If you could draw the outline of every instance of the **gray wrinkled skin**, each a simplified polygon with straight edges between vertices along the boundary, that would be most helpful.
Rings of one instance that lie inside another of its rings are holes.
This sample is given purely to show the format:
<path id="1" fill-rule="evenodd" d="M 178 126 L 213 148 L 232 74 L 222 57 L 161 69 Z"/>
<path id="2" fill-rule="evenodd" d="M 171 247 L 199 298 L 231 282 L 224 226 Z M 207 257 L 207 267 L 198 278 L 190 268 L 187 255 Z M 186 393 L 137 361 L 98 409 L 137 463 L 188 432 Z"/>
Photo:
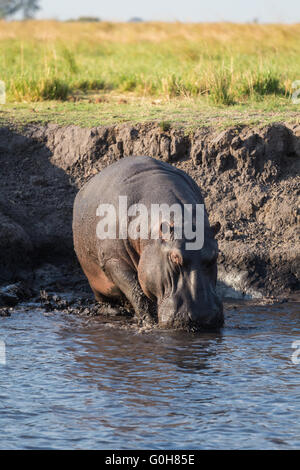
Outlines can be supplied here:
<path id="1" fill-rule="evenodd" d="M 162 232 L 159 239 L 130 239 L 100 240 L 96 235 L 96 229 L 99 219 L 96 215 L 98 204 L 113 204 L 118 214 L 118 199 L 120 195 L 128 197 L 128 207 L 137 203 L 143 203 L 151 214 L 151 204 L 191 204 L 194 208 L 196 204 L 203 204 L 203 199 L 196 183 L 185 173 L 166 163 L 147 157 L 127 157 L 108 167 L 89 181 L 77 195 L 74 205 L 73 228 L 75 251 L 97 300 L 110 298 L 116 300 L 124 295 L 131 303 L 140 324 L 149 325 L 158 322 L 160 327 L 193 331 L 221 327 L 224 321 L 222 305 L 215 291 L 217 275 L 217 262 L 218 247 L 214 236 L 217 229 L 210 227 L 206 211 L 204 219 L 204 246 L 199 250 L 186 250 L 186 239 L 175 239 L 170 225 L 171 238 L 167 239 Z"/>

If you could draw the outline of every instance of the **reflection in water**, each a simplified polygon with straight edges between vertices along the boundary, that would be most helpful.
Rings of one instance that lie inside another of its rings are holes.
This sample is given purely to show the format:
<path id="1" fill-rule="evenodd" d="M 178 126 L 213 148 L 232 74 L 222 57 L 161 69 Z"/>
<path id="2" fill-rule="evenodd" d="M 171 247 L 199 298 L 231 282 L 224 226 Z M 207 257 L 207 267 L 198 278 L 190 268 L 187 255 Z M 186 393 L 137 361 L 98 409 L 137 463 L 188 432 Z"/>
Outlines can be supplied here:
<path id="1" fill-rule="evenodd" d="M 121 323 L 106 324 L 99 318 L 84 319 L 56 314 L 45 316 L 41 310 L 14 313 L 11 318 L 1 319 L 1 338 L 7 343 L 8 365 L 0 370 L 0 416 L 1 448 L 178 448 L 296 448 L 300 443 L 299 413 L 300 409 L 299 374 L 300 369 L 291 363 L 291 343 L 299 338 L 299 303 L 260 307 L 249 302 L 227 305 L 226 326 L 220 333 L 186 334 L 157 330 L 142 333 Z"/>

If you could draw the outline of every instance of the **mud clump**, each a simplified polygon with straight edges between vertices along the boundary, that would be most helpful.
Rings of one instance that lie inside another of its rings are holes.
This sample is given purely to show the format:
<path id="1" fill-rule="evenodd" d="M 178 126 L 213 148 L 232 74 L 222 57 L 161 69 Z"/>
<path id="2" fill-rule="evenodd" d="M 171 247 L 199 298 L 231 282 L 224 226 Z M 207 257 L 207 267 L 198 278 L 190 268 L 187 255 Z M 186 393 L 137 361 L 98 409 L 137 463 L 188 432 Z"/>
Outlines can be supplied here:
<path id="1" fill-rule="evenodd" d="M 92 299 L 88 298 L 78 298 L 74 297 L 70 299 L 62 297 L 56 294 L 49 293 L 45 290 L 41 290 L 38 300 L 45 311 L 58 312 L 62 312 L 68 314 L 75 314 L 81 316 L 106 316 L 110 318 L 114 316 L 120 316 L 132 318 L 134 314 L 133 310 L 128 305 L 127 307 L 120 305 L 114 306 L 110 303 L 106 302 L 96 302 Z"/>
<path id="2" fill-rule="evenodd" d="M 299 290 L 299 251 L 300 125 L 274 124 L 263 127 L 236 127 L 221 132 L 214 129 L 203 128 L 188 136 L 182 129 L 163 129 L 156 123 L 82 129 L 75 126 L 61 127 L 57 125 L 30 126 L 21 131 L 10 128 L 0 128 L 1 193 L 0 198 L 0 285 L 5 286 L 0 289 L 0 308 L 6 308 L 34 295 L 38 296 L 40 290 L 56 292 L 60 300 L 41 298 L 44 308 L 88 310 L 94 312 L 102 306 L 93 305 L 89 287 L 75 257 L 72 239 L 72 211 L 74 198 L 79 188 L 96 173 L 117 160 L 132 155 L 147 155 L 169 162 L 189 173 L 201 188 L 211 223 L 221 222 L 221 230 L 218 235 L 219 247 L 219 272 L 220 286 L 231 289 L 232 294 L 238 293 L 251 296 L 288 295 Z M 82 304 L 64 304 L 63 292 L 72 292 L 84 299 Z M 8 286 L 17 285 L 29 288 L 25 296 Z M 103 312 L 110 307 L 103 304 Z"/>
<path id="3" fill-rule="evenodd" d="M 13 307 L 22 301 L 29 300 L 33 294 L 33 290 L 25 283 L 21 281 L 14 284 L 0 287 L 0 307 L 7 306 Z"/>

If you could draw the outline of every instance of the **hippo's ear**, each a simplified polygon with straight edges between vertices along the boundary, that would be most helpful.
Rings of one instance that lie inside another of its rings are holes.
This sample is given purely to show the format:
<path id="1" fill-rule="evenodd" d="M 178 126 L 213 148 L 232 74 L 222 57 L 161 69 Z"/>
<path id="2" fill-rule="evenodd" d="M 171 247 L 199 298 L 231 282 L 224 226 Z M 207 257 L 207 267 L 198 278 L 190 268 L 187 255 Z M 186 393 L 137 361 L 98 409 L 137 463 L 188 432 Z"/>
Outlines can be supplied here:
<path id="1" fill-rule="evenodd" d="M 216 236 L 218 232 L 219 232 L 221 228 L 221 224 L 218 222 L 216 222 L 212 227 L 211 225 L 211 229 L 213 233 L 213 236 Z"/>
<path id="2" fill-rule="evenodd" d="M 177 249 L 172 249 L 169 253 L 169 257 L 173 264 L 178 266 L 182 266 L 183 262 L 183 260 L 181 252 Z"/>

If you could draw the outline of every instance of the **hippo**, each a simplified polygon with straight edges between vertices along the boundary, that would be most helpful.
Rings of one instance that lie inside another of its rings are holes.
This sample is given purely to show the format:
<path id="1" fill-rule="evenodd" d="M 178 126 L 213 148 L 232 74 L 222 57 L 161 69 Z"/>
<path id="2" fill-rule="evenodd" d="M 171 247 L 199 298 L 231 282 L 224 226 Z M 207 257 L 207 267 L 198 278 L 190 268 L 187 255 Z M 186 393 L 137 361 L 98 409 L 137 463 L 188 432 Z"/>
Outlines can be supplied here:
<path id="1" fill-rule="evenodd" d="M 133 308 L 137 322 L 141 325 L 157 325 L 162 328 L 195 331 L 220 328 L 224 321 L 222 304 L 216 292 L 218 246 L 215 236 L 221 225 L 210 226 L 202 195 L 198 186 L 191 177 L 181 170 L 165 162 L 147 156 L 125 157 L 112 164 L 91 178 L 77 194 L 74 204 L 73 215 L 73 235 L 75 252 L 97 301 L 109 300 L 115 303 L 126 298 Z M 152 208 L 173 207 L 177 208 L 182 208 L 182 224 L 186 223 L 188 213 L 192 232 L 188 239 L 177 224 L 178 221 L 171 210 L 169 220 L 159 211 L 159 218 L 150 219 Z M 195 227 L 198 207 L 202 208 L 202 245 L 195 243 Z M 134 222 L 135 226 L 126 232 L 125 227 Z M 126 201 L 127 212 L 119 208 Z M 147 212 L 140 218 L 141 207 Z M 190 212 L 184 213 L 184 207 L 188 207 Z M 135 214 L 133 208 L 140 209 Z"/>

